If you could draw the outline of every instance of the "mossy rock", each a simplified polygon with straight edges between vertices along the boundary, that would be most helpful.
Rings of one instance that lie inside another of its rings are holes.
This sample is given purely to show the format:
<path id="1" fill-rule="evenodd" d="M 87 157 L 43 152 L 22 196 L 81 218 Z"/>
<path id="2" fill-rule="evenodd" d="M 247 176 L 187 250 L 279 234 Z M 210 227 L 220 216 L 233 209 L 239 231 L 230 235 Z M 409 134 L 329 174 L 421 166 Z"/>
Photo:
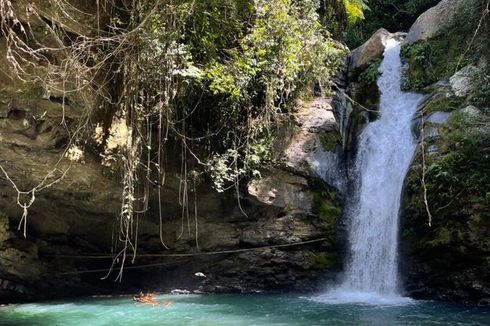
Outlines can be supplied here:
<path id="1" fill-rule="evenodd" d="M 338 254 L 334 253 L 325 252 L 317 253 L 309 252 L 305 257 L 307 262 L 313 269 L 328 270 L 337 269 L 340 264 L 340 260 Z"/>
<path id="2" fill-rule="evenodd" d="M 463 6 L 453 18 L 447 24 L 444 28 L 444 33 L 431 39 L 403 45 L 401 51 L 401 55 L 409 64 L 406 76 L 402 88 L 406 90 L 419 91 L 424 91 L 426 87 L 440 80 L 446 80 L 461 68 L 471 64 L 475 64 L 483 57 L 490 58 L 490 50 L 487 37 L 490 26 L 487 20 L 482 26 L 477 27 L 481 15 L 481 11 L 476 2 Z M 479 33 L 474 34 L 478 27 Z"/>
<path id="3" fill-rule="evenodd" d="M 438 228 L 437 232 L 435 232 L 435 236 L 434 236 L 433 240 L 427 242 L 427 246 L 428 245 L 432 247 L 443 246 L 450 244 L 452 239 L 451 232 L 448 228 L 444 227 L 440 227 L 442 228 Z"/>
<path id="4" fill-rule="evenodd" d="M 322 228 L 326 232 L 326 236 L 332 238 L 332 241 L 335 237 L 335 227 L 337 220 L 342 214 L 342 205 L 340 200 L 337 196 L 336 190 L 324 183 L 323 181 L 317 180 L 310 185 L 314 195 L 313 211 L 318 217 L 318 227 Z"/>
<path id="5" fill-rule="evenodd" d="M 431 98 L 427 102 L 424 106 L 424 114 L 428 114 L 439 111 L 448 112 L 454 111 L 460 108 L 465 104 L 465 100 L 459 97 L 453 96 L 445 96 L 445 94 L 439 94 L 441 95 L 436 95 Z"/>
<path id="6" fill-rule="evenodd" d="M 327 151 L 334 151 L 336 146 L 341 143 L 341 137 L 339 132 L 337 131 L 331 131 L 327 132 L 324 132 L 319 134 L 319 139 L 323 149 Z"/>
<path id="7" fill-rule="evenodd" d="M 488 126 L 489 116 L 476 101 L 488 103 L 488 72 L 481 72 L 475 81 L 474 88 L 466 97 L 452 97 L 449 83 L 441 82 L 448 79 L 468 64 L 476 64 L 483 57 L 490 58 L 481 46 L 488 47 L 487 32 L 489 26 L 484 26 L 476 37 L 472 47 L 468 50 L 468 40 L 474 36 L 473 24 L 479 20 L 460 20 L 447 27 L 447 32 L 433 39 L 403 46 L 402 55 L 409 63 L 404 89 L 429 92 L 433 94 L 424 105 L 424 114 L 429 115 L 437 111 L 453 112 L 447 122 L 438 126 L 440 136 L 425 142 L 426 151 L 433 143 L 438 149 L 437 154 L 425 156 L 425 176 L 426 202 L 422 182 L 422 162 L 420 149 L 407 176 L 403 204 L 403 215 L 400 229 L 401 251 L 407 262 L 407 268 L 416 270 L 416 282 L 423 281 L 427 288 L 437 289 L 453 300 L 455 291 L 475 291 L 465 299 L 471 300 L 490 294 L 490 261 L 484 258 L 489 256 L 490 241 L 488 231 L 490 219 L 488 190 L 490 186 L 489 134 L 483 126 Z M 468 115 L 460 109 L 471 104 L 479 108 L 477 115 Z M 483 285 L 477 291 L 471 287 L 475 281 Z M 432 222 L 430 227 L 426 201 L 432 216 Z M 460 56 L 467 50 L 465 57 Z M 439 284 L 444 284 L 442 291 Z"/>
<path id="8" fill-rule="evenodd" d="M 474 91 L 470 94 L 469 98 L 469 102 L 474 105 L 481 107 L 489 106 L 490 100 L 490 63 L 487 63 L 485 67 L 478 72 L 476 77 Z"/>
<path id="9" fill-rule="evenodd" d="M 1 211 L 0 212 L 0 243 L 8 239 L 9 237 L 9 220 L 6 214 Z"/>
<path id="10" fill-rule="evenodd" d="M 45 94 L 46 92 L 44 87 L 39 83 L 34 83 L 36 84 L 26 85 L 26 86 L 23 91 L 22 96 L 29 99 L 38 99 L 42 98 Z"/>
<path id="11" fill-rule="evenodd" d="M 353 99 L 357 102 L 371 110 L 375 110 L 378 108 L 380 97 L 380 92 L 377 85 L 377 81 L 380 74 L 379 70 L 382 60 L 379 58 L 371 61 L 368 66 L 357 75 L 356 82 L 351 83 L 351 87 L 350 92 Z"/>
<path id="12" fill-rule="evenodd" d="M 342 208 L 338 206 L 337 206 L 329 200 L 324 199 L 326 200 L 321 201 L 317 208 L 318 210 L 318 214 L 321 222 L 324 227 L 330 227 L 334 225 L 336 221 L 336 220 L 342 213 Z"/>
<path id="13" fill-rule="evenodd" d="M 359 78 L 358 78 L 361 83 L 368 84 L 376 83 L 380 74 L 379 70 L 382 61 L 381 58 L 377 58 L 372 61 L 371 62 L 366 69 L 359 74 Z"/>
<path id="14" fill-rule="evenodd" d="M 411 44 L 403 45 L 401 53 L 402 57 L 406 59 L 408 63 L 408 68 L 406 77 L 403 82 L 402 88 L 405 90 L 418 91 L 424 91 L 426 87 L 430 86 L 440 80 L 447 80 L 460 68 L 469 64 L 475 63 L 476 58 L 465 57 L 464 59 L 461 52 L 465 47 L 465 39 L 458 35 L 454 36 L 444 35 L 431 40 L 421 41 Z"/>

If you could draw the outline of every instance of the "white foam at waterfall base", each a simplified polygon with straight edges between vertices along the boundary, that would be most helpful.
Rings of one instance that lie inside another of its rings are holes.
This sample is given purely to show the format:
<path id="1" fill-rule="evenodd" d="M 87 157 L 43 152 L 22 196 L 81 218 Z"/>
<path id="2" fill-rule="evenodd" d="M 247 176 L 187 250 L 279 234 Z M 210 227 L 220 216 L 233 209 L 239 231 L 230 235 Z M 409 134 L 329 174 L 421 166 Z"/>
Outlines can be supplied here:
<path id="1" fill-rule="evenodd" d="M 397 257 L 398 227 L 398 218 L 403 182 L 416 148 L 416 142 L 411 130 L 411 122 L 423 97 L 419 94 L 402 92 L 400 87 L 402 67 L 400 57 L 400 43 L 394 39 L 386 39 L 384 57 L 380 67 L 381 75 L 378 80 L 378 87 L 381 93 L 380 102 L 380 115 L 377 120 L 368 124 L 360 136 L 355 165 L 355 171 L 358 182 L 355 193 L 351 195 L 355 198 L 347 209 L 345 218 L 350 222 L 349 231 L 350 259 L 347 263 L 344 280 L 338 287 L 313 298 L 314 300 L 332 303 L 350 303 L 399 304 L 410 300 L 401 296 L 398 281 Z"/>
<path id="2" fill-rule="evenodd" d="M 404 297 L 400 295 L 388 295 L 380 293 L 355 290 L 340 287 L 319 295 L 311 297 L 311 300 L 329 304 L 355 304 L 378 305 L 405 305 L 414 303 L 415 301 L 408 297 Z"/>

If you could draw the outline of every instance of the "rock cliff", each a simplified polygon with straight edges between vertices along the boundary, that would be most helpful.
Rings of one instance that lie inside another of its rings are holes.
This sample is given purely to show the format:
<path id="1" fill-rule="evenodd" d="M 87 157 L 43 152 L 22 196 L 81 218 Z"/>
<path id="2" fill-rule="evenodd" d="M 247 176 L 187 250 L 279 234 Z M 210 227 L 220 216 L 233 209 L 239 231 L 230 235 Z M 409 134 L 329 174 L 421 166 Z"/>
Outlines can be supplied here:
<path id="1" fill-rule="evenodd" d="M 414 125 L 414 132 L 419 136 L 419 148 L 407 178 L 403 216 L 401 224 L 402 268 L 405 273 L 406 289 L 411 296 L 422 298 L 432 298 L 483 305 L 489 305 L 490 289 L 488 270 L 489 244 L 488 194 L 489 178 L 488 147 L 490 126 L 488 114 L 488 87 L 483 86 L 488 78 L 487 64 L 489 55 L 488 46 L 479 47 L 478 44 L 488 44 L 488 19 L 478 23 L 485 12 L 480 1 L 441 1 L 441 2 L 421 16 L 410 29 L 402 52 L 408 63 L 406 81 L 406 88 L 427 93 L 426 99 L 419 109 L 419 116 Z"/>
<path id="2" fill-rule="evenodd" d="M 104 149 L 96 143 L 98 137 L 124 137 L 124 127 L 118 125 L 110 107 L 97 105 L 97 96 L 90 94 L 84 99 L 69 92 L 71 85 L 62 74 L 56 79 L 57 66 L 36 65 L 30 73 L 34 80 L 22 80 L 9 59 L 6 34 L 0 39 L 0 165 L 0 302 L 6 302 L 118 291 L 165 290 L 182 287 L 192 290 L 223 292 L 280 291 L 290 289 L 308 290 L 323 276 L 330 277 L 341 267 L 336 234 L 336 222 L 342 211 L 342 201 L 339 194 L 344 182 L 338 154 L 341 150 L 338 129 L 329 98 L 317 98 L 311 102 L 299 104 L 293 120 L 282 121 L 279 131 L 280 137 L 275 146 L 277 165 L 260 171 L 261 176 L 240 185 L 237 193 L 233 190 L 222 193 L 213 190 L 208 179 L 195 184 L 191 195 L 190 215 L 183 220 L 181 198 L 180 151 L 176 149 L 167 153 L 168 168 L 165 185 L 154 184 L 149 191 L 149 212 L 138 216 L 138 248 L 134 263 L 127 263 L 122 283 L 115 283 L 116 269 L 106 280 L 101 280 L 111 266 L 114 246 L 118 236 L 116 218 L 121 208 L 121 178 L 104 164 Z M 46 47 L 59 46 L 45 29 L 51 26 L 62 28 L 70 38 L 89 37 L 103 26 L 112 9 L 97 2 L 70 1 L 72 12 L 60 13 L 54 2 L 36 1 L 18 1 L 8 4 L 18 20 L 10 24 L 30 24 L 38 34 L 33 36 Z M 86 133 L 79 137 L 87 146 L 74 143 L 69 130 L 79 130 L 78 125 L 87 123 L 87 110 L 93 110 Z M 51 62 L 63 62 L 63 51 L 53 51 Z M 107 93 L 95 78 L 97 93 Z M 319 163 L 319 157 L 332 163 L 326 168 Z M 32 5 L 40 15 L 29 15 Z M 99 12 L 99 20 L 88 13 Z M 206 277 L 194 275 L 202 272 Z"/>

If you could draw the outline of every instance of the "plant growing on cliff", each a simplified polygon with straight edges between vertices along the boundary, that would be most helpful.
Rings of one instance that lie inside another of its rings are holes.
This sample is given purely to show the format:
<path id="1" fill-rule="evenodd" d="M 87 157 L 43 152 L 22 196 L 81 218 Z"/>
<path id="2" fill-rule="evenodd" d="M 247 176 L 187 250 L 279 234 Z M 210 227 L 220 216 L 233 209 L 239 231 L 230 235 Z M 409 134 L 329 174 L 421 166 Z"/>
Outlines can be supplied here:
<path id="1" fill-rule="evenodd" d="M 377 58 L 372 61 L 369 65 L 359 76 L 359 81 L 367 85 L 374 83 L 376 83 L 380 74 L 379 70 L 381 65 L 381 59 Z"/>

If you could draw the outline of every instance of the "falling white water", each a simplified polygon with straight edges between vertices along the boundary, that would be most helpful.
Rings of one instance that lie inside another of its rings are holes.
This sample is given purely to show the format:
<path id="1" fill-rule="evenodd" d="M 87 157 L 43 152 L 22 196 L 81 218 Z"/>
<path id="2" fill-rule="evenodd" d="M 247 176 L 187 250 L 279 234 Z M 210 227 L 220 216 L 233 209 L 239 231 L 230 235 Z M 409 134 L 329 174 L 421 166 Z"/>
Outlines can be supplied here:
<path id="1" fill-rule="evenodd" d="M 385 42 L 384 58 L 380 68 L 381 75 L 377 82 L 381 93 L 380 104 L 380 117 L 366 126 L 360 137 L 355 166 L 359 182 L 356 191 L 356 199 L 348 209 L 347 216 L 351 222 L 349 231 L 350 257 L 347 266 L 344 282 L 337 288 L 317 297 L 318 300 L 334 302 L 351 302 L 396 303 L 403 299 L 399 293 L 397 274 L 397 246 L 398 218 L 403 182 L 416 148 L 416 142 L 411 130 L 412 120 L 422 97 L 418 94 L 402 92 L 400 88 L 401 78 L 400 44 L 397 40 L 389 38 Z"/>

